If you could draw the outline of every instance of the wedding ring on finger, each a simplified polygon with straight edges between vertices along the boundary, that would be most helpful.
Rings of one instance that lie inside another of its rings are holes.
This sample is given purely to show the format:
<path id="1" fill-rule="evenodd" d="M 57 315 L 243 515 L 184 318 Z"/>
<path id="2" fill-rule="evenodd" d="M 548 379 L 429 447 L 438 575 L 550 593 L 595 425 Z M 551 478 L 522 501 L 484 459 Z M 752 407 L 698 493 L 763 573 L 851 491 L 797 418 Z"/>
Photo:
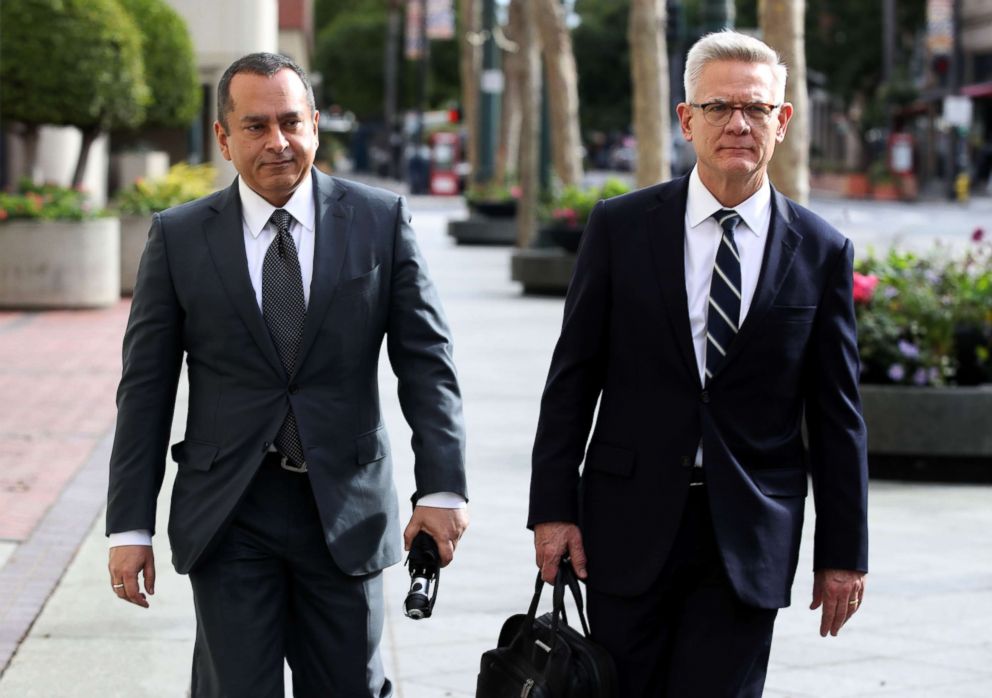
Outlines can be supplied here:
<path id="1" fill-rule="evenodd" d="M 123 589 L 125 586 L 124 582 L 117 584 L 112 584 L 112 588 L 115 590 L 119 589 Z"/>
<path id="2" fill-rule="evenodd" d="M 849 606 L 857 607 L 860 603 L 860 599 L 856 599 L 849 601 Z"/>

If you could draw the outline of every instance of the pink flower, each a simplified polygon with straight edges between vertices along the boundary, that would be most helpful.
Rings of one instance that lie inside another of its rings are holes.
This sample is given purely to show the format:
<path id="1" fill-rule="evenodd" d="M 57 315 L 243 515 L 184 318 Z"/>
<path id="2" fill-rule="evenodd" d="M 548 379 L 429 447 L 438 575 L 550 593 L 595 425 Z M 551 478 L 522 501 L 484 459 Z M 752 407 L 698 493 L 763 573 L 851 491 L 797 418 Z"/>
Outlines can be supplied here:
<path id="1" fill-rule="evenodd" d="M 519 199 L 522 194 L 522 190 L 519 185 L 515 185 L 510 188 L 510 194 L 513 199 Z"/>
<path id="2" fill-rule="evenodd" d="M 870 301 L 879 282 L 878 277 L 873 275 L 864 275 L 854 271 L 853 280 L 853 296 L 855 303 L 866 304 Z"/>
<path id="3" fill-rule="evenodd" d="M 577 222 L 577 214 L 572 208 L 558 208 L 553 211 L 552 214 L 553 219 L 564 222 L 570 225 L 575 225 Z"/>
<path id="4" fill-rule="evenodd" d="M 982 241 L 984 237 L 984 231 L 981 227 L 977 227 L 974 231 L 971 236 L 972 241 L 978 243 Z"/>

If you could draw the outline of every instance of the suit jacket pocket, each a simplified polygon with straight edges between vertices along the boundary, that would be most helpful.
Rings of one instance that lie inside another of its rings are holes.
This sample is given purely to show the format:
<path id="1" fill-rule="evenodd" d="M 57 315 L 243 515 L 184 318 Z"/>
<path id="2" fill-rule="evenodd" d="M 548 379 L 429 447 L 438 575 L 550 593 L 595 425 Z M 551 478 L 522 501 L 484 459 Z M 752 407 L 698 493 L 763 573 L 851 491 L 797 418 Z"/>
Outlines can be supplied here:
<path id="1" fill-rule="evenodd" d="M 585 462 L 587 469 L 622 477 L 630 477 L 633 471 L 635 462 L 635 452 L 627 449 L 596 441 L 592 441 L 587 452 Z"/>
<path id="2" fill-rule="evenodd" d="M 378 429 L 364 434 L 356 438 L 356 443 L 357 461 L 359 465 L 368 464 L 383 459 L 389 452 L 388 436 L 385 427 L 379 427 Z"/>
<path id="3" fill-rule="evenodd" d="M 204 472 L 210 470 L 219 450 L 217 445 L 207 442 L 187 439 L 172 446 L 171 451 L 172 458 L 180 468 L 189 468 Z"/>
<path id="4" fill-rule="evenodd" d="M 378 285 L 379 281 L 381 265 L 377 265 L 369 271 L 359 276 L 345 280 L 339 283 L 335 296 L 339 297 L 363 294 Z"/>
<path id="5" fill-rule="evenodd" d="M 808 323 L 813 321 L 817 308 L 816 306 L 776 305 L 771 307 L 771 318 L 777 321 L 785 322 Z"/>
<path id="6" fill-rule="evenodd" d="M 770 468 L 750 471 L 750 475 L 758 487 L 764 494 L 775 497 L 798 497 L 806 495 L 808 485 L 806 471 L 800 467 L 784 467 L 782 468 Z"/>

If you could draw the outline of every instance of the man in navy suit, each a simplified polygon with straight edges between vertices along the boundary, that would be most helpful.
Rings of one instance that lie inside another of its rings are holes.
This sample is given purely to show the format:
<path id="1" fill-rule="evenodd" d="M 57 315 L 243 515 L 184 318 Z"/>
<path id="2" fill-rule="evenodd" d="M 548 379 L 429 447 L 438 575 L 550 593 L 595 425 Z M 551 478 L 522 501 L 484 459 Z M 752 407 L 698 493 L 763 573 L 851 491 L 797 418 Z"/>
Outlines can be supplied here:
<path id="1" fill-rule="evenodd" d="M 611 652 L 618 665 L 622 698 L 761 696 L 776 612 L 788 604 L 797 563 L 808 476 L 812 478 L 816 509 L 813 608 L 822 607 L 820 635 L 836 634 L 861 605 L 867 568 L 867 486 L 866 437 L 858 389 L 859 366 L 852 295 L 853 246 L 835 228 L 771 188 L 766 171 L 776 143 L 784 138 L 794 108 L 784 101 L 786 70 L 773 50 L 756 39 L 727 30 L 703 37 L 688 53 L 685 72 L 686 102 L 677 106 L 682 133 L 694 146 L 698 163 L 688 176 L 598 203 L 585 230 L 542 403 L 534 451 L 528 525 L 534 529 L 537 562 L 546 581 L 552 581 L 565 552 L 588 585 L 588 609 L 594 638 Z M 801 427 L 804 419 L 809 438 L 805 449 Z"/>
<path id="2" fill-rule="evenodd" d="M 422 530 L 434 537 L 445 566 L 467 525 L 462 409 L 447 324 L 414 237 L 404 200 L 392 193 L 327 176 L 313 168 L 319 119 L 307 75 L 287 57 L 258 52 L 235 61 L 220 80 L 215 134 L 222 153 L 240 174 L 228 189 L 155 215 L 139 271 L 126 335 L 107 513 L 110 585 L 120 599 L 142 606 L 154 589 L 155 565 L 151 540 L 182 359 L 188 364 L 189 406 L 184 439 L 170 449 L 178 467 L 168 522 L 175 569 L 191 577 L 197 622 L 192 681 L 192 696 L 282 697 L 284 660 L 290 662 L 296 696 L 392 696 L 392 685 L 384 675 L 378 646 L 383 625 L 382 569 L 400 560 L 400 516 L 378 390 L 379 355 L 384 340 L 398 382 L 400 404 L 413 433 L 416 487 L 413 513 L 403 535 L 407 544 Z"/>

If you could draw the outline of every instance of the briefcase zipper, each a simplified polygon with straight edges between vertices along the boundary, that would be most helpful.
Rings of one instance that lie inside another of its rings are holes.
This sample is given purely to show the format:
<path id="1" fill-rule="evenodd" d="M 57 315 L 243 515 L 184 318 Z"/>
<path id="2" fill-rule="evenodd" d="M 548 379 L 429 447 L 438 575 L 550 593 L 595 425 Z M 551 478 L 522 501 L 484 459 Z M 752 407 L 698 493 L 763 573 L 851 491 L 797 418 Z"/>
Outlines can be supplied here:
<path id="1" fill-rule="evenodd" d="M 523 685 L 520 695 L 520 698 L 528 698 L 535 683 L 534 679 L 527 679 Z"/>

